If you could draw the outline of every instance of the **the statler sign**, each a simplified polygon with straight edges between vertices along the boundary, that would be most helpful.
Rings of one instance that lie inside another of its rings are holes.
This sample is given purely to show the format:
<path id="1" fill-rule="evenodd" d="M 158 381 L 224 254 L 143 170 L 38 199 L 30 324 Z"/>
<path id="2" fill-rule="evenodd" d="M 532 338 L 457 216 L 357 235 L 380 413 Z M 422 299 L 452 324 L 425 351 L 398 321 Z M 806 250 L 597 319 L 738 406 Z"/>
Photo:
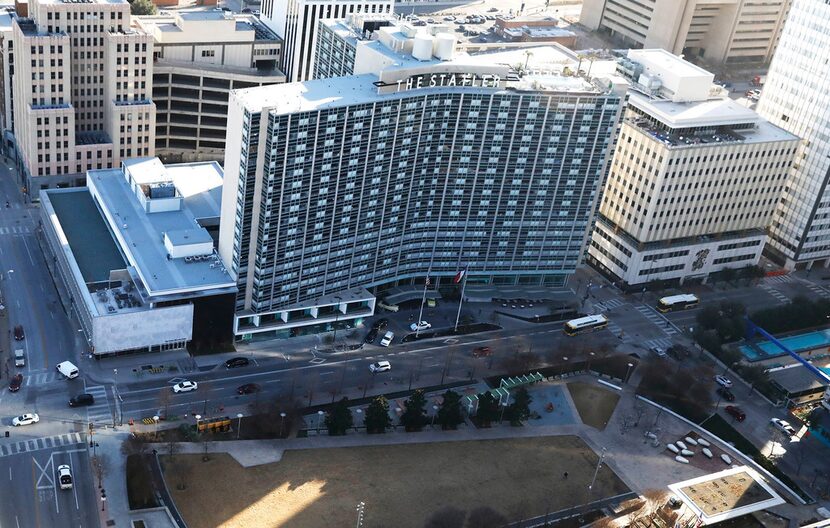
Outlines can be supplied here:
<path id="1" fill-rule="evenodd" d="M 398 92 L 415 89 L 434 87 L 472 87 L 499 88 L 501 79 L 500 75 L 490 74 L 450 73 L 431 73 L 412 76 L 406 79 L 397 80 L 395 84 Z"/>

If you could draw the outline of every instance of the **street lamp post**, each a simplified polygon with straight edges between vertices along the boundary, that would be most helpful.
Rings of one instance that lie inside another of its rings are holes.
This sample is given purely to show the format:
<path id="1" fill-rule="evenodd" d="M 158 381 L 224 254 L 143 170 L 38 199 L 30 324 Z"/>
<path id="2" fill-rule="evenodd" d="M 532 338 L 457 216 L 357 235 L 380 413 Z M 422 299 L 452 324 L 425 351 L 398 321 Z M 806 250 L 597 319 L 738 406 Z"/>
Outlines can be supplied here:
<path id="1" fill-rule="evenodd" d="M 630 373 L 633 366 L 634 366 L 633 363 L 628 363 L 627 366 L 627 370 L 626 374 L 625 383 L 628 383 L 630 377 Z"/>
<path id="2" fill-rule="evenodd" d="M 395 409 L 397 416 L 400 417 L 402 412 L 402 408 L 398 406 Z M 396 430 L 396 424 L 393 424 L 393 430 Z"/>
<path id="3" fill-rule="evenodd" d="M 356 411 L 358 418 L 357 422 L 359 422 L 362 416 L 363 412 L 363 410 L 359 408 L 355 410 Z M 357 425 L 355 425 L 355 432 L 357 432 Z"/>
<path id="4" fill-rule="evenodd" d="M 158 434 L 158 425 L 160 418 L 158 415 L 156 415 L 152 417 L 155 425 L 155 429 L 154 433 L 157 438 Z"/>
<path id="5" fill-rule="evenodd" d="M 286 416 L 286 413 L 284 412 L 280 412 L 281 422 L 280 432 L 280 436 L 282 439 L 284 428 L 284 420 Z"/>
<path id="6" fill-rule="evenodd" d="M 322 420 L 324 413 L 321 409 L 317 412 L 318 416 L 317 433 L 319 436 L 319 431 L 321 426 Z"/>
<path id="7" fill-rule="evenodd" d="M 237 439 L 238 441 L 240 437 L 241 427 L 241 420 L 243 416 L 243 414 L 242 413 L 238 413 L 237 416 L 238 420 L 237 435 Z"/>
<path id="8" fill-rule="evenodd" d="M 503 415 L 505 411 L 509 404 L 509 402 L 505 401 L 500 404 L 502 408 L 501 411 L 499 421 L 499 423 L 502 423 L 503 419 Z"/>
<path id="9" fill-rule="evenodd" d="M 433 410 L 432 422 L 431 427 L 434 428 L 434 424 L 437 413 L 437 412 L 439 408 L 437 405 L 434 405 L 432 406 Z"/>
<path id="10" fill-rule="evenodd" d="M 602 467 L 606 453 L 606 448 L 602 447 L 601 454 L 598 460 L 597 465 L 590 484 L 588 487 L 589 494 L 591 492 L 598 474 L 598 472 Z"/>

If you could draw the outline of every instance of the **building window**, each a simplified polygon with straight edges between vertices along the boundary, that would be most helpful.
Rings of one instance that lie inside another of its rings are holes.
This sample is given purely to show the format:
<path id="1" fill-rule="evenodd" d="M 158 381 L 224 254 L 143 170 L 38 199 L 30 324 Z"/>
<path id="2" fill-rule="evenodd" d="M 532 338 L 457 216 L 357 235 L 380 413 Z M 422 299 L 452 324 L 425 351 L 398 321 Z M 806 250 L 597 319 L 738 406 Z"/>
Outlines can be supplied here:
<path id="1" fill-rule="evenodd" d="M 202 50 L 201 55 L 203 57 L 214 57 L 215 55 L 215 50 Z"/>

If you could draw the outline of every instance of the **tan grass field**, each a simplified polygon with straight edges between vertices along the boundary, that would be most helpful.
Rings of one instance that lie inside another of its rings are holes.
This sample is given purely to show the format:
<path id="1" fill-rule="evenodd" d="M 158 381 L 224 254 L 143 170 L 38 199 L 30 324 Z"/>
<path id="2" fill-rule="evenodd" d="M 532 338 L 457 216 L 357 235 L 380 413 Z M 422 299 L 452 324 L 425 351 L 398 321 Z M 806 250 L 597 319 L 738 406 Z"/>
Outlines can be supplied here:
<path id="1" fill-rule="evenodd" d="M 491 507 L 512 521 L 556 511 L 586 502 L 588 485 L 598 458 L 577 436 L 501 440 L 466 441 L 349 448 L 287 451 L 281 462 L 245 469 L 228 455 L 213 454 L 209 462 L 201 462 L 201 455 L 177 455 L 172 464 L 165 456 L 165 477 L 182 515 L 190 528 L 224 527 L 293 528 L 355 526 L 357 503 L 365 502 L 364 528 L 421 528 L 434 512 L 448 506 L 467 511 L 483 506 Z M 590 500 L 617 495 L 629 491 L 622 481 L 605 465 L 599 474 Z M 176 489 L 183 477 L 188 487 L 182 491 Z"/>
<path id="2" fill-rule="evenodd" d="M 581 382 L 574 382 L 566 384 L 579 415 L 583 423 L 599 430 L 604 430 L 613 413 L 620 398 L 619 394 L 600 386 Z"/>

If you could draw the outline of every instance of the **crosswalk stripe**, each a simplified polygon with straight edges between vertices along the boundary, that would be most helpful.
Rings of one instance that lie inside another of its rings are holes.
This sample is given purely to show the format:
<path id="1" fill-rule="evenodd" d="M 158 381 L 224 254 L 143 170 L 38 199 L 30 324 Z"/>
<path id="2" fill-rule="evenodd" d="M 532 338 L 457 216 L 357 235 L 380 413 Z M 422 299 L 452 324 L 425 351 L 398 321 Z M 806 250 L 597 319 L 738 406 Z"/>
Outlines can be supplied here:
<path id="1" fill-rule="evenodd" d="M 777 290 L 767 284 L 760 284 L 761 288 L 775 298 L 783 303 L 789 303 L 790 299 Z"/>
<path id="2" fill-rule="evenodd" d="M 666 319 L 657 314 L 652 308 L 642 305 L 635 305 L 635 309 L 655 325 L 659 327 L 662 332 L 668 335 L 673 335 L 678 333 L 676 329 L 668 323 Z"/>
<path id="3" fill-rule="evenodd" d="M 0 458 L 3 457 L 46 449 L 85 443 L 83 433 L 74 432 L 69 434 L 57 435 L 29 440 L 25 440 L 5 445 L 0 445 Z"/>

